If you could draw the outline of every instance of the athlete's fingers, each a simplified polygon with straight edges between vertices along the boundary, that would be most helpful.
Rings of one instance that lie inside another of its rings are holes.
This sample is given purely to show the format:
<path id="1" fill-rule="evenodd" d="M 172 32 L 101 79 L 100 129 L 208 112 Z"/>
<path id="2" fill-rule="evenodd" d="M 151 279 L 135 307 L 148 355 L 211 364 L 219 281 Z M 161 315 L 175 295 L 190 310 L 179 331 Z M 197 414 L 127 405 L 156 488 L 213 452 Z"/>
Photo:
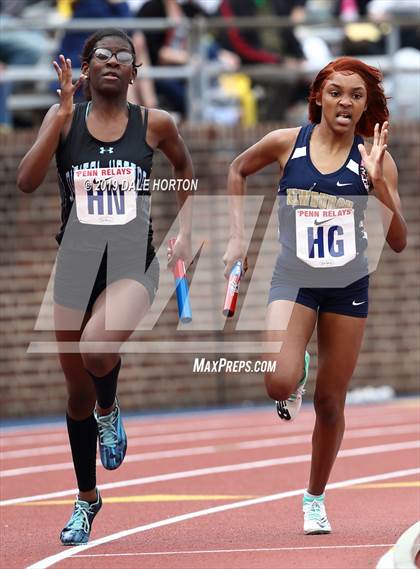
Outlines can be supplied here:
<path id="1" fill-rule="evenodd" d="M 59 57 L 60 62 L 63 72 L 66 71 L 67 67 L 66 61 L 63 54 L 60 54 Z"/>
<path id="2" fill-rule="evenodd" d="M 379 141 L 379 123 L 376 123 L 374 128 L 373 145 L 378 145 Z"/>
<path id="3" fill-rule="evenodd" d="M 53 61 L 52 63 L 55 70 L 57 74 L 59 80 L 61 81 L 62 75 L 62 71 L 59 65 L 56 61 Z"/>
<path id="4" fill-rule="evenodd" d="M 228 281 L 231 272 L 236 261 L 236 260 L 234 261 L 227 261 L 225 267 L 224 272 L 224 276 Z"/>
<path id="5" fill-rule="evenodd" d="M 365 162 L 366 163 L 368 156 L 365 148 L 363 144 L 358 144 L 358 149 L 361 155 L 363 162 Z"/>
<path id="6" fill-rule="evenodd" d="M 62 83 L 62 84 L 66 82 L 68 75 L 66 60 L 62 54 L 60 54 L 59 58 L 59 62 L 61 70 L 60 82 Z"/>
<path id="7" fill-rule="evenodd" d="M 387 145 L 385 143 L 381 148 L 378 158 L 379 163 L 381 161 L 382 161 L 383 158 L 386 150 L 387 149 Z"/>
<path id="8" fill-rule="evenodd" d="M 387 127 L 385 127 L 386 124 L 387 126 L 387 123 L 384 123 L 384 126 L 383 128 L 381 134 L 381 143 L 382 145 L 386 145 L 388 141 L 388 132 L 389 132 Z"/>
<path id="9" fill-rule="evenodd" d="M 168 259 L 167 268 L 170 270 L 172 270 L 179 259 L 179 256 L 178 256 L 174 254 L 169 258 Z"/>

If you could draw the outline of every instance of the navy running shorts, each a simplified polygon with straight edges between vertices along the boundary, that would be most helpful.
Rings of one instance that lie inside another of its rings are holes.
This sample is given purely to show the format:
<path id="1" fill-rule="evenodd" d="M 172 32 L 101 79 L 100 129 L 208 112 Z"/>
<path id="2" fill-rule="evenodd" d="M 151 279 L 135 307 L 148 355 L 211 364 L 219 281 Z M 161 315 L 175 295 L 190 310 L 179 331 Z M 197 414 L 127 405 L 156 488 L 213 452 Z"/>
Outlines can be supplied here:
<path id="1" fill-rule="evenodd" d="M 290 300 L 320 312 L 327 312 L 362 318 L 366 318 L 368 314 L 368 304 L 369 274 L 344 287 L 326 288 L 299 288 L 296 284 L 292 284 L 287 278 L 282 279 L 278 274 L 273 277 L 270 290 L 268 303 L 278 300 Z"/>

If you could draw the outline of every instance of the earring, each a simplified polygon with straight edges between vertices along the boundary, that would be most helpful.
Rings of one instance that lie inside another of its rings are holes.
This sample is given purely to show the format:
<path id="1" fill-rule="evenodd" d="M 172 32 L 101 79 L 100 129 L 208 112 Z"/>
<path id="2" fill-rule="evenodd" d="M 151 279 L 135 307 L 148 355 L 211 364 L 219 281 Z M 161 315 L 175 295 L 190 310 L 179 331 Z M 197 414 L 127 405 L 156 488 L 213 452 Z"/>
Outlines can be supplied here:
<path id="1" fill-rule="evenodd" d="M 134 84 L 134 80 L 130 80 L 130 84 Z"/>

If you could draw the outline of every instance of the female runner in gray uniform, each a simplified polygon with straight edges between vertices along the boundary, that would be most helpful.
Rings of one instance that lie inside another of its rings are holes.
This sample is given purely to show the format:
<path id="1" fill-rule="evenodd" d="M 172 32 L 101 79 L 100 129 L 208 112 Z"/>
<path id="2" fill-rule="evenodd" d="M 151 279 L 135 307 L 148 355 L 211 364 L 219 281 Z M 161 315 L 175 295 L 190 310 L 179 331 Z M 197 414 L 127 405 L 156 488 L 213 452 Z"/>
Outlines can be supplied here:
<path id="1" fill-rule="evenodd" d="M 62 226 L 57 238 L 60 244 L 54 286 L 54 317 L 57 342 L 81 342 L 81 350 L 74 353 L 61 352 L 59 356 L 68 389 L 67 425 L 79 492 L 73 512 L 60 537 L 62 545 L 77 545 L 88 541 L 93 520 L 103 503 L 96 485 L 96 449 L 98 434 L 101 462 L 109 470 L 119 467 L 125 456 L 127 441 L 116 396 L 118 374 L 121 366 L 119 348 L 130 336 L 151 305 L 158 286 L 159 266 L 154 253 L 150 215 L 150 196 L 144 181 L 149 178 L 154 150 L 159 148 L 172 163 L 175 179 L 192 179 L 193 171 L 190 156 L 170 115 L 161 110 L 140 108 L 127 102 L 127 88 L 136 79 L 135 51 L 130 38 L 120 29 L 98 31 L 88 39 L 82 51 L 82 76 L 73 85 L 71 61 L 62 55 L 54 65 L 60 84 L 60 102 L 48 111 L 35 142 L 21 162 L 18 172 L 18 187 L 29 194 L 40 187 L 55 153 L 62 206 Z M 178 203 L 182 209 L 180 229 L 174 248 L 167 256 L 170 269 L 179 257 L 190 263 L 191 204 L 186 192 L 177 192 Z M 72 96 L 84 81 L 89 102 L 74 105 Z"/>
<path id="2" fill-rule="evenodd" d="M 406 244 L 406 225 L 402 215 L 397 186 L 397 167 L 387 150 L 388 132 L 388 113 L 380 71 L 355 59 L 344 57 L 332 62 L 320 71 L 312 85 L 309 98 L 309 126 L 272 131 L 235 159 L 230 168 L 227 192 L 235 198 L 231 200 L 231 237 L 224 257 L 226 277 L 237 259 L 245 260 L 244 231 L 241 197 L 245 194 L 246 178 L 271 163 L 278 162 L 282 178 L 279 189 L 279 232 L 281 248 L 272 278 L 266 322 L 266 341 L 283 343 L 278 353 L 265 355 L 265 359 L 276 359 L 276 371 L 265 375 L 266 392 L 274 400 L 281 420 L 293 420 L 300 408 L 309 365 L 309 355 L 305 350 L 316 325 L 318 342 L 318 366 L 314 399 L 316 422 L 313 434 L 311 470 L 308 488 L 303 498 L 304 530 L 306 534 L 327 533 L 331 531 L 324 506 L 324 491 L 344 434 L 344 408 L 347 389 L 358 358 L 366 321 L 368 301 L 368 267 L 365 251 L 367 242 L 363 224 L 363 215 L 369 191 L 393 213 L 389 228 L 384 226 L 387 242 L 395 252 L 401 252 Z M 373 137 L 373 144 L 365 143 L 362 136 Z"/>

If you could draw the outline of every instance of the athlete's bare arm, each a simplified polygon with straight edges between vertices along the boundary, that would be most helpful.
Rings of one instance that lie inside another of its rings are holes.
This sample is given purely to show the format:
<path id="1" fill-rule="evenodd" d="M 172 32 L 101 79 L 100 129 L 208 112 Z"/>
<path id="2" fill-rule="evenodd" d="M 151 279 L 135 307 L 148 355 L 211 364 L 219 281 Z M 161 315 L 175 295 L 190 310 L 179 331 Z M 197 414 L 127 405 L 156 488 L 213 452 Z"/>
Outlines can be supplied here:
<path id="1" fill-rule="evenodd" d="M 399 252 L 405 248 L 407 241 L 407 226 L 402 214 L 401 203 L 398 191 L 398 173 L 396 165 L 392 157 L 387 150 L 388 134 L 388 122 L 386 122 L 380 127 L 378 123 L 375 127 L 373 144 L 359 145 L 359 150 L 371 181 L 373 185 L 375 196 L 390 209 L 393 215 L 386 237 L 387 242 L 394 251 Z M 386 218 L 383 222 L 387 225 Z"/>
<path id="2" fill-rule="evenodd" d="M 60 87 L 58 91 L 60 98 L 60 104 L 56 104 L 51 107 L 44 118 L 36 140 L 19 165 L 17 177 L 17 184 L 20 190 L 26 193 L 33 193 L 43 181 L 48 170 L 51 160 L 57 149 L 61 135 L 69 131 L 74 107 L 73 100 L 74 94 L 84 80 L 84 74 L 73 85 L 71 61 L 60 54 L 60 64 L 54 61 L 53 64 L 60 82 Z"/>
<path id="3" fill-rule="evenodd" d="M 291 153 L 301 127 L 297 128 L 283 129 L 272 131 L 255 144 L 238 156 L 230 166 L 227 187 L 230 198 L 230 239 L 223 260 L 225 267 L 225 277 L 228 278 L 233 265 L 238 259 L 243 261 L 246 266 L 245 255 L 243 209 L 243 197 L 246 192 L 246 178 L 262 169 L 271 163 L 278 162 L 281 174 Z"/>
<path id="4" fill-rule="evenodd" d="M 193 167 L 191 157 L 172 117 L 165 111 L 152 108 L 149 112 L 148 128 L 146 140 L 153 148 L 157 148 L 162 151 L 172 164 L 173 170 L 173 177 L 177 180 L 182 179 L 192 180 L 194 175 Z M 182 258 L 188 267 L 192 259 L 191 244 L 192 210 L 192 196 L 191 191 L 177 190 L 176 196 L 180 213 L 180 230 L 173 250 L 169 251 L 168 260 L 168 268 L 172 268 L 178 259 Z"/>

